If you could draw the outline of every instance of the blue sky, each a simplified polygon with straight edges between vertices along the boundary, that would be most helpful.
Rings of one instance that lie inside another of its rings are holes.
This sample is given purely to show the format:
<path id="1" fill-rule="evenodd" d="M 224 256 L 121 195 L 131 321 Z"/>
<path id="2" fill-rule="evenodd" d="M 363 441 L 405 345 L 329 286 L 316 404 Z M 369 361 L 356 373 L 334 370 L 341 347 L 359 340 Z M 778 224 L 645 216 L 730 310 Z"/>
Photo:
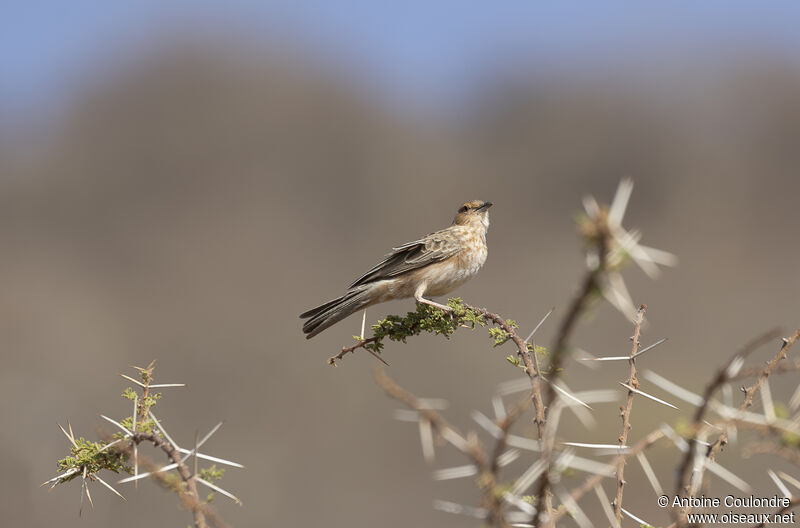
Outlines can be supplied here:
<path id="1" fill-rule="evenodd" d="M 297 0 L 254 1 L 148 0 L 101 2 L 78 0 L 59 2 L 27 1 L 5 2 L 0 28 L 0 108 L 27 108 L 58 100 L 77 78 L 97 65 L 171 30 L 189 31 L 196 26 L 234 32 L 245 26 L 250 33 L 297 43 L 351 64 L 363 77 L 402 96 L 436 99 L 453 95 L 478 68 L 520 57 L 544 69 L 611 61 L 663 52 L 692 55 L 711 45 L 732 56 L 757 48 L 776 48 L 787 54 L 800 56 L 800 3 L 785 1 L 756 2 L 752 1 L 572 2 L 566 1 L 452 2 L 305 1 Z"/>

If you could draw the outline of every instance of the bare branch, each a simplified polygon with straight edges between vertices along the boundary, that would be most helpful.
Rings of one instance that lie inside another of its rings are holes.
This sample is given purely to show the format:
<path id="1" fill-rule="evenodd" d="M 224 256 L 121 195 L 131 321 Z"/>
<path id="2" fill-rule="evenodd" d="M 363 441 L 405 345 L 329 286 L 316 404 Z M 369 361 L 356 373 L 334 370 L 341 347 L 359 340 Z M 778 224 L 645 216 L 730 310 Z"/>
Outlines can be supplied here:
<path id="1" fill-rule="evenodd" d="M 597 262 L 587 270 L 578 293 L 573 300 L 558 328 L 554 344 L 550 349 L 551 358 L 549 372 L 551 373 L 546 396 L 547 405 L 551 405 L 556 397 L 554 385 L 562 370 L 565 361 L 570 340 L 578 321 L 588 306 L 594 294 L 601 289 L 601 278 L 605 271 L 610 236 L 606 215 L 598 211 L 594 221 L 588 222 L 584 229 L 589 229 L 590 233 L 584 233 L 584 237 L 596 245 Z M 550 490 L 552 454 L 546 446 L 542 456 L 547 464 L 547 468 L 542 475 L 537 497 L 537 514 L 534 526 L 541 527 L 543 520 L 555 518 L 551 515 L 552 507 L 552 494 Z M 552 521 L 548 521 L 546 525 L 552 525 Z"/>
<path id="2" fill-rule="evenodd" d="M 757 454 L 768 454 L 778 456 L 800 467 L 800 452 L 795 448 L 791 448 L 775 444 L 774 442 L 768 442 L 753 442 L 747 445 L 742 451 L 742 456 L 751 456 Z"/>
<path id="3" fill-rule="evenodd" d="M 478 470 L 477 482 L 483 496 L 483 503 L 488 515 L 487 522 L 496 526 L 504 528 L 508 527 L 503 514 L 503 503 L 501 497 L 495 491 L 497 484 L 497 473 L 499 466 L 497 459 L 505 448 L 495 448 L 495 457 L 491 460 L 485 455 L 483 445 L 474 434 L 464 435 L 456 427 L 452 425 L 437 411 L 428 407 L 417 397 L 400 386 L 386 374 L 383 369 L 375 368 L 372 373 L 376 381 L 383 390 L 391 397 L 401 402 L 418 413 L 422 417 L 430 423 L 434 431 L 467 455 L 473 462 Z M 522 409 L 517 412 L 513 410 L 501 423 L 512 425 L 514 418 L 511 413 L 520 414 Z"/>
<path id="4" fill-rule="evenodd" d="M 228 526 L 209 505 L 200 499 L 192 473 L 183 461 L 180 452 L 160 435 L 156 433 L 149 433 L 139 432 L 134 434 L 132 441 L 138 443 L 147 442 L 160 449 L 175 466 L 181 480 L 179 482 L 171 478 L 165 473 L 160 471 L 158 466 L 143 456 L 139 455 L 139 464 L 149 472 L 151 477 L 160 485 L 165 488 L 177 493 L 184 507 L 191 511 L 194 519 L 194 527 L 199 528 L 205 528 L 208 520 L 213 526 L 220 528 L 227 528 Z M 117 449 L 130 457 L 133 448 L 129 445 L 120 445 Z"/>
<path id="5" fill-rule="evenodd" d="M 490 312 L 486 309 L 474 307 L 466 305 L 466 307 L 481 315 L 497 326 L 501 328 L 508 334 L 509 338 L 516 346 L 518 355 L 523 361 L 525 365 L 525 371 L 531 380 L 532 388 L 531 392 L 535 411 L 535 422 L 539 427 L 545 422 L 545 410 L 541 390 L 541 373 L 538 367 L 538 361 L 535 361 L 535 349 L 532 354 L 528 347 L 527 342 L 518 336 L 514 328 L 505 321 L 500 315 Z M 536 328 L 531 334 L 531 338 L 539 326 L 538 324 Z"/>
<path id="6" fill-rule="evenodd" d="M 724 367 L 719 370 L 716 376 L 706 388 L 703 403 L 695 412 L 694 431 L 689 447 L 685 452 L 679 471 L 678 488 L 675 495 L 689 494 L 692 478 L 692 474 L 690 470 L 698 441 L 698 433 L 703 424 L 703 419 L 710 400 L 717 388 L 727 382 L 731 375 L 729 367 L 739 358 L 744 358 L 761 345 L 774 337 L 776 330 L 771 330 L 749 342 L 738 352 L 734 355 Z M 737 410 L 743 412 L 752 405 L 753 398 L 780 361 L 786 357 L 786 352 L 800 337 L 800 329 L 789 338 L 784 338 L 778 352 L 762 369 L 756 382 L 751 386 L 744 389 L 745 397 Z M 719 453 L 728 443 L 729 424 L 735 420 L 735 415 L 723 419 L 722 432 L 714 443 L 707 449 L 706 458 L 713 462 Z M 676 512 L 676 522 L 679 527 L 687 526 L 688 522 L 685 508 Z"/>
<path id="7" fill-rule="evenodd" d="M 661 429 L 656 429 L 630 448 L 624 453 L 616 456 L 609 464 L 614 465 L 619 463 L 620 459 L 624 460 L 628 457 L 644 451 L 665 435 Z M 602 474 L 596 474 L 589 477 L 579 486 L 570 492 L 570 497 L 577 502 L 588 492 L 597 487 L 606 476 Z M 553 515 L 553 522 L 558 522 L 568 511 L 559 508 Z"/>
<path id="8" fill-rule="evenodd" d="M 639 351 L 641 327 L 647 307 L 643 303 L 639 308 L 635 317 L 635 327 L 634 334 L 632 338 L 632 350 L 630 354 L 629 364 L 630 368 L 629 377 L 627 382 L 628 390 L 627 402 L 621 414 L 622 420 L 622 432 L 618 439 L 620 446 L 624 446 L 627 442 L 628 434 L 631 428 L 630 417 L 635 390 L 638 390 L 639 384 L 636 375 L 635 357 Z M 625 458 L 620 458 L 617 462 L 617 493 L 613 504 L 617 525 L 621 524 L 623 490 L 625 482 L 624 477 Z"/>
<path id="9" fill-rule="evenodd" d="M 751 386 L 745 389 L 745 397 L 738 410 L 743 411 L 752 406 L 752 400 L 779 362 L 786 357 L 786 353 L 797 340 L 800 339 L 800 330 L 798 330 L 789 338 L 784 338 L 779 351 L 763 368 L 758 380 Z M 714 460 L 716 456 L 724 447 L 727 443 L 728 435 L 727 426 L 724 431 L 717 440 L 711 447 L 708 454 L 709 459 Z M 727 419 L 725 424 L 729 423 L 731 419 Z"/>

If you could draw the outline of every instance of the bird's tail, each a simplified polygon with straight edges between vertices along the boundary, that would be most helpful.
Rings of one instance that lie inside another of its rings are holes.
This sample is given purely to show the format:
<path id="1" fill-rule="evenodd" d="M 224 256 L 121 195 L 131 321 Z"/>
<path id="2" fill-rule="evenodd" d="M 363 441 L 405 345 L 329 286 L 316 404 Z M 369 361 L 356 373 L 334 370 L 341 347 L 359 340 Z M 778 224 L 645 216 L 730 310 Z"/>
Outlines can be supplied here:
<path id="1" fill-rule="evenodd" d="M 303 319 L 308 319 L 303 326 L 303 330 L 308 340 L 334 324 L 362 308 L 368 306 L 372 301 L 369 288 L 348 291 L 348 292 L 342 296 L 306 312 L 299 316 Z"/>

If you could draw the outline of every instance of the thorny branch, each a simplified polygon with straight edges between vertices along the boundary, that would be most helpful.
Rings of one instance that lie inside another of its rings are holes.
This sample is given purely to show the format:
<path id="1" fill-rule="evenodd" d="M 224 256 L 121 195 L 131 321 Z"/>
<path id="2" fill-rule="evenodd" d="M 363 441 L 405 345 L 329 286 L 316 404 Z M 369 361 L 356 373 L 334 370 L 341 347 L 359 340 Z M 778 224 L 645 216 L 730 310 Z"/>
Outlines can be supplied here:
<path id="1" fill-rule="evenodd" d="M 376 352 L 368 346 L 377 342 L 378 342 L 378 338 L 374 336 L 373 337 L 361 339 L 355 344 L 349 347 L 343 346 L 341 352 L 334 356 L 328 359 L 328 363 L 332 366 L 337 366 L 336 361 L 342 360 L 344 356 L 349 353 L 353 353 L 358 349 L 363 349 L 367 351 L 384 364 L 388 366 L 388 363 Z"/>
<path id="2" fill-rule="evenodd" d="M 751 386 L 744 389 L 745 397 L 738 409 L 740 412 L 745 410 L 751 406 L 754 397 L 779 362 L 786 357 L 786 353 L 797 340 L 800 339 L 800 328 L 789 338 L 784 338 L 779 351 L 764 367 L 757 381 Z M 718 438 L 714 444 L 710 448 L 707 456 L 710 460 L 714 460 L 716 456 L 725 446 L 728 440 L 728 430 L 727 425 L 732 419 L 726 419 L 723 433 Z"/>
<path id="3" fill-rule="evenodd" d="M 611 460 L 610 465 L 615 466 L 629 457 L 634 456 L 644 451 L 664 436 L 662 429 L 656 429 L 650 433 L 636 444 L 631 447 Z M 579 501 L 585 494 L 601 484 L 606 475 L 598 474 L 588 476 L 582 484 L 571 491 L 570 496 L 575 502 Z M 569 512 L 565 509 L 561 509 L 553 513 L 553 522 L 555 523 Z"/>
<path id="4" fill-rule="evenodd" d="M 738 412 L 743 412 L 752 405 L 753 398 L 782 359 L 786 358 L 786 354 L 791 347 L 800 337 L 800 328 L 789 338 L 783 338 L 779 351 L 762 369 L 756 382 L 749 387 L 744 387 L 745 398 L 738 408 Z M 728 443 L 729 425 L 735 420 L 735 416 L 723 418 L 721 426 L 723 430 L 717 439 L 708 449 L 705 456 L 709 461 L 714 461 L 716 457 Z M 681 475 L 678 481 L 680 488 L 676 491 L 679 495 L 682 491 L 688 495 L 693 477 L 690 470 L 692 458 L 694 454 L 694 449 L 687 449 L 681 468 Z M 676 524 L 681 528 L 689 523 L 684 510 L 676 512 L 677 518 Z M 759 343 L 763 336 L 750 343 L 742 350 L 744 355 L 749 354 Z M 702 419 L 708 399 L 706 399 L 696 415 Z M 706 390 L 706 396 L 710 396 L 713 392 L 713 383 Z M 736 355 L 728 364 L 730 365 L 740 356 Z M 727 375 L 723 373 L 718 375 L 719 380 Z M 693 437 L 693 446 L 696 441 L 696 433 Z"/>
<path id="5" fill-rule="evenodd" d="M 527 409 L 533 400 L 531 397 L 525 397 L 507 413 L 503 419 L 496 420 L 495 423 L 501 432 L 491 456 L 491 471 L 495 476 L 496 481 L 499 474 L 501 456 L 506 448 L 508 441 L 508 435 L 510 430 L 513 425 Z"/>
<path id="6" fill-rule="evenodd" d="M 416 411 L 426 420 L 430 423 L 434 431 L 470 458 L 477 467 L 479 472 L 477 482 L 483 496 L 483 502 L 489 516 L 487 522 L 503 528 L 508 527 L 503 514 L 503 501 L 499 494 L 495 492 L 498 482 L 498 469 L 497 458 L 489 459 L 484 452 L 484 447 L 475 434 L 463 435 L 457 428 L 453 426 L 437 411 L 429 408 L 415 396 L 401 387 L 387 375 L 383 369 L 375 368 L 373 372 L 374 379 L 388 395 Z M 503 439 L 510 427 L 522 411 L 521 407 L 514 415 L 510 414 L 498 425 L 504 432 Z M 495 449 L 496 456 L 502 453 L 502 448 Z"/>
<path id="7" fill-rule="evenodd" d="M 546 405 L 551 407 L 556 397 L 555 381 L 560 375 L 564 365 L 572 335 L 582 314 L 586 311 L 594 294 L 600 290 L 602 276 L 605 272 L 610 234 L 605 213 L 600 213 L 599 217 L 588 225 L 592 231 L 583 234 L 589 243 L 597 246 L 596 250 L 597 260 L 596 265 L 587 270 L 578 293 L 574 298 L 565 316 L 559 324 L 554 344 L 550 348 L 551 357 L 549 370 L 550 378 L 546 393 Z M 542 521 L 551 518 L 550 513 L 552 509 L 552 495 L 550 490 L 552 463 L 552 451 L 545 445 L 542 458 L 546 461 L 547 466 L 541 478 L 538 492 L 537 513 L 535 526 L 540 527 Z M 546 424 L 544 436 L 549 436 L 547 429 L 550 424 Z"/>
<path id="8" fill-rule="evenodd" d="M 472 325 L 490 323 L 498 328 L 491 330 L 496 345 L 510 340 L 516 345 L 518 357 L 531 381 L 531 396 L 503 419 L 493 421 L 496 428 L 492 434 L 498 441 L 490 455 L 485 452 L 474 434 L 465 436 L 453 428 L 436 412 L 388 378 L 383 371 L 376 371 L 376 378 L 387 393 L 417 411 L 421 426 L 427 424 L 448 442 L 471 458 L 480 475 L 477 481 L 486 507 L 480 514 L 496 525 L 505 526 L 508 520 L 503 518 L 503 501 L 513 501 L 514 497 L 493 488 L 498 484 L 499 458 L 509 441 L 508 428 L 532 401 L 535 411 L 535 422 L 539 430 L 539 441 L 535 447 L 543 452 L 538 461 L 525 473 L 527 480 L 516 481 L 526 489 L 538 479 L 538 492 L 530 498 L 537 506 L 520 508 L 523 516 L 538 511 L 534 519 L 535 526 L 552 526 L 567 513 L 577 507 L 577 502 L 586 492 L 598 487 L 603 479 L 612 475 L 616 466 L 619 488 L 615 502 L 617 524 L 620 518 L 625 458 L 631 454 L 639 454 L 667 433 L 660 428 L 615 457 L 608 468 L 587 467 L 588 459 L 581 462 L 593 475 L 566 496 L 556 489 L 563 503 L 556 511 L 550 489 L 558 483 L 561 461 L 575 456 L 567 451 L 556 460 L 555 439 L 561 410 L 571 405 L 556 392 L 561 390 L 556 386 L 568 359 L 573 335 L 582 317 L 597 297 L 604 296 L 627 317 L 636 310 L 619 273 L 626 261 L 636 262 L 651 278 L 657 274 L 659 265 L 675 265 L 675 256 L 640 244 L 640 233 L 622 228 L 622 220 L 632 188 L 630 180 L 623 180 L 610 207 L 601 207 L 591 196 L 584 199 L 587 216 L 579 221 L 579 231 L 586 245 L 587 269 L 578 291 L 557 328 L 555 339 L 549 350 L 550 360 L 545 371 L 548 379 L 543 378 L 534 346 L 516 334 L 515 325 L 496 314 L 460 303 L 458 307 L 470 311 Z M 373 327 L 374 335 L 342 350 L 329 361 L 333 365 L 345 355 L 361 347 L 377 355 L 384 337 L 399 341 L 419 333 L 422 327 L 408 324 L 416 319 L 391 316 Z M 641 309 L 633 349 L 628 359 L 632 372 L 628 380 L 628 404 L 623 410 L 623 432 L 619 442 L 626 444 L 630 424 L 631 399 L 637 387 L 634 359 L 639 349 L 639 335 L 644 313 Z M 451 316 L 452 326 L 430 326 L 424 330 L 448 335 L 457 329 L 461 321 L 457 312 Z M 430 315 L 417 308 L 418 315 Z M 584 514 L 583 525 L 588 524 Z"/>
<path id="9" fill-rule="evenodd" d="M 598 242 L 598 256 L 599 260 L 595 268 L 588 270 L 583 280 L 579 292 L 573 300 L 565 316 L 559 324 L 554 344 L 550 348 L 551 358 L 549 371 L 551 372 L 551 382 L 548 387 L 547 394 L 547 401 L 550 406 L 556 395 L 553 383 L 562 371 L 567 354 L 571 337 L 581 316 L 587 308 L 592 297 L 600 288 L 600 279 L 604 271 L 607 251 L 607 233 L 599 235 Z"/>
<path id="10" fill-rule="evenodd" d="M 531 380 L 532 386 L 532 399 L 536 415 L 534 419 L 537 427 L 541 427 L 545 420 L 545 411 L 541 391 L 541 373 L 538 367 L 538 361 L 533 361 L 531 357 L 535 355 L 535 351 L 532 353 L 527 343 L 521 338 L 517 334 L 514 328 L 510 325 L 500 316 L 485 309 L 474 307 L 467 305 L 468 308 L 482 315 L 496 325 L 504 330 L 516 347 L 518 356 L 523 360 L 525 367 L 525 371 Z M 533 348 L 532 343 L 530 348 Z"/>
<path id="11" fill-rule="evenodd" d="M 588 271 L 581 289 L 560 325 L 554 347 L 549 370 L 551 377 L 547 385 L 547 400 L 552 403 L 556 397 L 555 389 L 553 383 L 560 373 L 571 336 L 580 317 L 587 308 L 592 297 L 600 289 L 600 281 L 605 263 L 607 233 L 601 233 L 597 242 L 599 259 L 597 265 Z M 530 397 L 535 411 L 534 421 L 539 429 L 540 440 L 545 436 L 541 427 L 546 426 L 544 399 L 542 395 L 542 377 L 532 344 L 528 343 L 517 334 L 515 327 L 500 315 L 465 303 L 460 303 L 461 307 L 479 316 L 482 321 L 488 322 L 503 330 L 506 340 L 513 342 L 517 350 L 517 355 L 523 362 L 525 371 L 531 381 L 532 388 Z M 538 510 L 550 512 L 552 508 L 552 500 L 549 488 L 552 453 L 546 441 L 543 457 L 547 461 L 548 467 L 541 479 Z M 360 348 L 365 349 L 385 363 L 374 347 L 383 338 L 375 335 L 369 338 L 361 339 L 355 344 L 349 347 L 343 347 L 341 352 L 329 359 L 329 364 L 334 365 L 346 355 Z M 417 333 L 422 329 L 416 323 L 400 333 L 391 328 L 385 331 L 385 337 L 402 339 L 410 333 Z M 543 505 L 541 497 L 545 497 Z M 436 412 L 429 409 L 426 412 Z M 455 323 L 461 322 L 456 318 Z"/>
<path id="12" fill-rule="evenodd" d="M 542 393 L 542 376 L 534 357 L 533 346 L 519 336 L 514 325 L 501 316 L 486 309 L 473 306 L 459 301 L 454 305 L 459 308 L 459 312 L 455 311 L 448 316 L 452 318 L 451 322 L 456 327 L 460 326 L 471 317 L 476 318 L 483 324 L 490 323 L 503 331 L 503 340 L 512 342 L 517 350 L 517 356 L 523 361 L 525 373 L 529 376 L 532 386 L 531 396 L 535 412 L 535 422 L 539 427 L 544 423 L 545 415 Z M 349 347 L 343 347 L 341 352 L 328 360 L 329 364 L 334 365 L 347 354 L 359 349 L 365 349 L 386 364 L 374 346 L 379 343 L 385 337 L 403 340 L 406 336 L 421 332 L 424 323 L 416 320 L 410 324 L 403 325 L 402 329 L 393 326 L 383 331 L 384 335 L 374 335 L 369 338 L 361 339 L 355 344 Z M 410 315 L 416 315 L 413 311 Z"/>
<path id="13" fill-rule="evenodd" d="M 498 461 L 507 444 L 509 430 L 531 403 L 531 399 L 527 396 L 508 412 L 504 418 L 495 420 L 495 423 L 502 433 L 497 436 L 497 442 L 490 456 L 486 455 L 482 446 L 474 435 L 465 435 L 453 426 L 438 412 L 430 408 L 421 400 L 398 385 L 381 369 L 375 369 L 374 375 L 379 385 L 391 396 L 419 413 L 421 420 L 427 420 L 436 432 L 452 445 L 467 455 L 479 469 L 478 484 L 484 495 L 483 501 L 489 514 L 488 523 L 494 521 L 495 526 L 506 526 L 503 516 L 502 503 L 488 485 L 497 486 L 500 482 Z M 621 462 L 644 451 L 664 436 L 662 429 L 656 429 L 634 445 L 613 458 L 608 464 L 615 467 Z M 569 497 L 577 503 L 585 494 L 601 484 L 608 474 L 595 473 L 587 478 L 583 483 L 569 492 Z M 556 523 L 565 515 L 569 514 L 569 510 L 562 507 L 552 512 L 552 523 Z"/>
<path id="14" fill-rule="evenodd" d="M 138 400 L 138 413 L 137 422 L 142 423 L 146 421 L 148 417 L 150 397 L 150 387 L 153 376 L 153 372 L 155 365 L 155 359 L 145 368 L 133 367 L 139 370 L 143 379 L 142 390 L 141 396 Z"/>
<path id="15" fill-rule="evenodd" d="M 156 433 L 149 433 L 137 432 L 130 439 L 137 444 L 147 442 L 162 450 L 172 464 L 177 464 L 176 469 L 181 479 L 182 486 L 170 478 L 167 473 L 159 471 L 160 467 L 150 461 L 145 457 L 139 456 L 138 462 L 150 472 L 152 477 L 163 487 L 177 493 L 184 507 L 188 508 L 192 512 L 195 528 L 203 528 L 207 526 L 206 519 L 210 521 L 213 526 L 224 528 L 228 526 L 205 501 L 201 500 L 197 488 L 195 476 L 183 461 L 180 451 L 160 435 Z M 122 444 L 117 450 L 132 456 L 133 447 Z"/>
<path id="16" fill-rule="evenodd" d="M 688 494 L 690 485 L 692 459 L 698 443 L 698 438 L 697 434 L 702 427 L 705 416 L 713 396 L 719 388 L 732 379 L 734 374 L 731 370 L 731 365 L 738 361 L 742 361 L 759 347 L 778 337 L 780 329 L 774 328 L 752 339 L 739 349 L 717 372 L 712 381 L 707 384 L 704 390 L 702 403 L 696 410 L 694 415 L 689 446 L 679 467 L 676 494 Z M 759 374 L 763 371 L 763 367 L 760 368 Z"/>
<path id="17" fill-rule="evenodd" d="M 178 492 L 185 503 L 189 503 L 193 517 L 195 528 L 203 528 L 207 527 L 205 512 L 199 507 L 201 503 L 194 476 L 182 461 L 181 455 L 177 448 L 156 433 L 135 432 L 135 426 L 131 440 L 137 446 L 143 441 L 149 442 L 164 452 L 172 463 L 177 464 L 176 469 L 185 485 L 185 490 Z M 153 372 L 155 365 L 154 359 L 146 368 L 133 367 L 139 370 L 143 381 L 141 396 L 138 400 L 138 407 L 133 423 L 144 423 L 148 418 L 150 406 L 150 387 L 153 377 Z M 137 469 L 139 461 L 137 449 L 131 448 Z M 185 498 L 188 493 L 188 500 Z"/>
<path id="18" fill-rule="evenodd" d="M 609 508 L 608 497 L 602 498 L 610 523 L 620 525 L 622 513 L 643 522 L 622 508 L 625 462 L 630 455 L 637 455 L 655 491 L 661 494 L 661 486 L 644 456 L 644 451 L 666 435 L 681 452 L 676 497 L 682 489 L 690 489 L 692 460 L 697 456 L 701 438 L 713 427 L 723 431 L 705 453 L 711 462 L 728 442 L 728 427 L 734 424 L 772 434 L 796 433 L 794 421 L 775 418 L 774 412 L 760 417 L 746 410 L 771 373 L 800 371 L 800 360 L 780 363 L 787 351 L 800 337 L 800 330 L 784 342 L 778 354 L 764 366 L 743 368 L 745 357 L 757 347 L 775 336 L 773 330 L 746 344 L 705 387 L 702 398 L 678 387 L 684 393 L 681 397 L 697 406 L 689 430 L 689 445 L 666 424 L 617 454 L 605 467 L 587 466 L 588 460 L 581 461 L 568 449 L 559 453 L 555 440 L 561 410 L 568 405 L 558 392 L 557 381 L 564 371 L 576 326 L 596 297 L 602 295 L 627 316 L 636 310 L 618 272 L 627 259 L 634 261 L 650 276 L 654 276 L 658 264 L 672 265 L 675 258 L 665 252 L 639 245 L 639 233 L 622 228 L 621 221 L 631 188 L 630 182 L 623 182 L 610 208 L 601 207 L 590 197 L 583 201 L 588 215 L 578 223 L 587 249 L 587 271 L 574 298 L 557 328 L 544 378 L 539 367 L 534 347 L 516 334 L 516 325 L 491 312 L 463 304 L 463 308 L 480 317 L 479 324 L 490 323 L 498 328 L 491 331 L 497 345 L 511 340 L 517 348 L 517 355 L 531 381 L 532 394 L 501 419 L 497 418 L 490 432 L 497 442 L 493 449 L 485 450 L 473 432 L 465 435 L 455 429 L 437 412 L 389 379 L 383 371 L 376 371 L 375 377 L 387 393 L 416 411 L 421 425 L 427 424 L 449 443 L 470 457 L 479 476 L 476 482 L 482 493 L 484 510 L 461 510 L 479 516 L 496 526 L 508 526 L 514 513 L 527 521 L 535 511 L 534 526 L 551 528 L 565 516 L 574 513 L 579 526 L 589 526 L 591 522 L 577 504 L 589 491 L 601 489 L 603 480 L 616 474 L 617 493 Z M 527 490 L 538 479 L 538 491 L 524 500 L 535 503 L 535 509 L 529 505 L 516 512 L 504 511 L 504 505 L 519 499 L 518 490 L 508 495 L 499 480 L 500 458 L 509 443 L 517 447 L 508 432 L 511 426 L 532 402 L 535 409 L 540 441 L 532 449 L 541 451 L 540 459 L 516 481 Z M 639 339 L 646 306 L 642 305 L 636 316 L 632 350 L 628 356 L 596 359 L 629 361 L 630 375 L 624 386 L 628 389 L 626 404 L 621 408 L 622 432 L 619 437 L 620 447 L 628 444 L 633 395 L 639 394 L 671 407 L 678 408 L 639 390 L 635 359 L 660 342 L 641 350 Z M 743 388 L 746 396 L 737 411 L 712 399 L 720 387 L 728 388 L 730 381 L 754 376 L 758 378 L 749 388 Z M 378 325 L 386 333 L 362 340 L 330 359 L 332 363 L 361 347 L 378 354 L 381 339 L 387 335 L 393 340 L 404 340 L 407 333 L 395 338 L 390 327 Z M 562 462 L 567 459 L 562 465 L 588 471 L 593 474 L 567 492 L 559 487 Z M 777 444 L 753 444 L 748 453 L 768 452 L 794 461 L 798 458 Z M 722 418 L 713 426 L 705 420 L 710 408 Z M 554 510 L 552 488 L 561 500 L 560 507 Z M 715 463 L 709 466 L 716 472 L 725 470 Z M 460 320 L 453 318 L 455 325 L 445 336 L 455 330 Z M 594 445 L 565 442 L 576 446 L 587 447 Z M 419 333 L 418 329 L 405 327 L 405 331 Z M 800 499 L 794 498 L 791 505 L 800 504 Z"/>
<path id="19" fill-rule="evenodd" d="M 119 375 L 132 382 L 142 390 L 140 395 L 128 387 L 121 396 L 133 402 L 132 414 L 119 422 L 102 414 L 99 416 L 122 430 L 113 436 L 105 434 L 102 442 L 93 442 L 75 436 L 68 422 L 68 429 L 58 426 L 71 444 L 70 455 L 58 461 L 59 468 L 62 473 L 44 483 L 53 487 L 81 477 L 81 505 L 84 493 L 92 505 L 88 482 L 98 482 L 123 499 L 122 495 L 97 474 L 102 470 L 133 473 L 132 477 L 121 479 L 119 483 L 132 481 L 137 482 L 140 478 L 151 477 L 164 487 L 177 493 L 183 505 L 191 510 L 195 528 L 206 528 L 209 521 L 213 526 L 222 527 L 227 526 L 199 495 L 197 484 L 201 483 L 241 504 L 238 498 L 211 482 L 220 478 L 224 470 L 219 470 L 214 466 L 198 472 L 198 458 L 203 458 L 224 465 L 242 468 L 241 464 L 200 453 L 197 449 L 217 431 L 222 424 L 218 424 L 201 440 L 196 438 L 194 449 L 190 451 L 179 447 L 150 410 L 161 397 L 161 393 L 152 393 L 151 389 L 170 387 L 184 387 L 183 383 L 152 384 L 155 360 L 145 368 L 133 367 L 140 372 L 141 381 L 123 374 Z M 146 458 L 139 457 L 138 446 L 143 442 L 148 443 L 161 450 L 171 463 L 159 468 Z M 194 455 L 194 469 L 189 469 L 184 460 Z M 139 473 L 139 464 L 149 468 L 147 473 Z M 167 472 L 173 469 L 177 471 L 177 477 Z"/>
<path id="20" fill-rule="evenodd" d="M 728 381 L 733 381 L 759 376 L 763 370 L 763 366 L 758 365 L 744 366 L 736 375 L 730 377 Z M 779 363 L 772 372 L 772 375 L 784 374 L 787 373 L 800 371 L 800 358 L 796 358 L 793 360 L 789 360 Z M 777 333 L 772 337 L 777 337 Z"/>
<path id="21" fill-rule="evenodd" d="M 636 377 L 636 369 L 634 356 L 636 356 L 640 346 L 639 340 L 641 331 L 641 327 L 646 309 L 646 305 L 642 304 L 637 312 L 635 319 L 635 330 L 632 339 L 633 343 L 629 361 L 630 367 L 630 373 L 627 383 L 629 387 L 638 389 L 639 383 Z M 625 481 L 624 476 L 625 458 L 620 458 L 617 463 L 617 490 L 616 497 L 613 503 L 617 525 L 620 525 L 622 512 L 622 500 Z M 627 402 L 621 414 L 622 418 L 622 432 L 618 440 L 621 447 L 627 444 L 628 433 L 631 428 L 630 419 L 634 394 L 634 390 L 628 389 Z"/>
<path id="22" fill-rule="evenodd" d="M 778 456 L 800 467 L 800 451 L 796 448 L 777 445 L 773 442 L 750 442 L 742 451 L 743 456 L 747 457 L 756 454 L 769 454 Z"/>

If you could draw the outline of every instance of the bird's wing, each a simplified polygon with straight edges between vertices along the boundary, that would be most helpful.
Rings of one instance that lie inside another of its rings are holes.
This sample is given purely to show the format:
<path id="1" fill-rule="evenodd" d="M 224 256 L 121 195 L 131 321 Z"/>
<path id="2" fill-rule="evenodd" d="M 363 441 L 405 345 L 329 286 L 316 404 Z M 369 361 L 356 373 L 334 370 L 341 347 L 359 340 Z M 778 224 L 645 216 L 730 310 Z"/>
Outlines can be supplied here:
<path id="1" fill-rule="evenodd" d="M 459 253 L 463 248 L 458 238 L 454 236 L 448 228 L 428 235 L 421 239 L 398 246 L 380 262 L 353 283 L 350 288 L 376 281 L 391 278 L 428 265 L 445 260 Z"/>

